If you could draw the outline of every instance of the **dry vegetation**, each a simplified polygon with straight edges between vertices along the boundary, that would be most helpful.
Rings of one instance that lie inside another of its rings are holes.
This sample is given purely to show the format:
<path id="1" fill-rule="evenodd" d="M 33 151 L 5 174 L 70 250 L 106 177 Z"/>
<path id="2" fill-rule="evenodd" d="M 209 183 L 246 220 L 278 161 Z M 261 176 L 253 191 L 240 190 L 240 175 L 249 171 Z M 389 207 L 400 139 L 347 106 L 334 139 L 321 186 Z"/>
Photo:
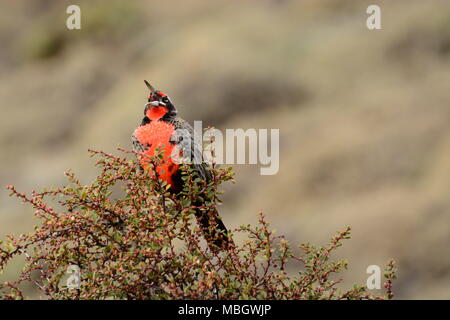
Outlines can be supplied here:
<path id="1" fill-rule="evenodd" d="M 385 270 L 384 295 L 375 296 L 369 293 L 365 285 L 354 285 L 351 289 L 342 291 L 338 287 L 342 280 L 340 273 L 347 268 L 346 260 L 334 261 L 332 255 L 350 235 L 350 226 L 333 237 L 327 246 L 321 247 L 307 243 L 294 248 L 281 236 L 276 235 L 261 212 L 256 226 L 241 226 L 233 231 L 247 238 L 243 243 L 232 243 L 225 251 L 203 244 L 203 232 L 195 220 L 195 212 L 200 209 L 205 215 L 219 204 L 219 185 L 233 179 L 232 169 L 212 166 L 210 183 L 200 179 L 197 172 L 188 166 L 182 166 L 182 179 L 187 183 L 178 195 L 168 191 L 167 184 L 159 179 L 149 179 L 149 172 L 141 169 L 137 162 L 121 156 L 90 150 L 91 155 L 97 158 L 98 176 L 91 185 L 83 185 L 72 172 L 66 172 L 69 183 L 63 187 L 34 192 L 29 195 L 20 192 L 12 185 L 8 186 L 10 193 L 35 209 L 34 215 L 41 221 L 32 233 L 18 235 L 8 235 L 5 240 L 0 240 L 0 273 L 16 256 L 24 256 L 27 263 L 17 278 L 0 284 L 0 299 L 27 299 L 23 286 L 32 283 L 39 290 L 40 298 L 53 299 L 228 299 L 268 299 L 272 300 L 313 299 L 359 300 L 389 299 L 393 297 L 392 283 L 395 278 L 395 262 L 389 262 Z M 147 159 L 152 172 L 162 162 L 162 153 Z M 289 263 L 296 265 L 296 273 L 289 275 L 287 269 Z M 195 204 L 206 195 L 210 198 L 200 206 Z M 112 195 L 119 185 L 120 194 Z"/>

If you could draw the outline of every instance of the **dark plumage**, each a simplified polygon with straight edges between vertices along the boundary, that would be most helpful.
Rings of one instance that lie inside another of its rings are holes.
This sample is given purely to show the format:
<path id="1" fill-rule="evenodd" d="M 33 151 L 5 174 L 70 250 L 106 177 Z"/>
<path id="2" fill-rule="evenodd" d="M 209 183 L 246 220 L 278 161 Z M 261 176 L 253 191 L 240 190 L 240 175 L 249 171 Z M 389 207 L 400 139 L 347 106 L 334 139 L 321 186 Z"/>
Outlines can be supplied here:
<path id="1" fill-rule="evenodd" d="M 193 128 L 184 120 L 177 116 L 177 111 L 168 96 L 159 91 L 154 89 L 147 81 L 145 81 L 150 91 L 148 98 L 148 102 L 145 107 L 143 120 L 133 133 L 132 139 L 133 149 L 146 155 L 153 156 L 156 148 L 163 146 L 164 154 L 163 162 L 160 167 L 156 168 L 160 178 L 171 185 L 170 191 L 176 194 L 182 190 L 184 181 L 182 180 L 178 164 L 174 162 L 170 156 L 176 147 L 176 152 L 181 152 L 183 156 L 190 155 L 191 166 L 195 169 L 200 178 L 207 182 L 211 182 L 212 176 L 208 164 L 203 161 L 201 149 L 199 145 L 194 139 L 194 135 Z M 205 238 L 212 250 L 224 249 L 228 248 L 231 241 L 228 236 L 227 230 L 215 208 L 207 212 L 196 208 L 196 218 L 204 233 Z M 140 159 L 141 165 L 144 169 L 149 165 L 144 159 Z M 203 205 L 199 202 L 192 205 L 199 207 Z"/>

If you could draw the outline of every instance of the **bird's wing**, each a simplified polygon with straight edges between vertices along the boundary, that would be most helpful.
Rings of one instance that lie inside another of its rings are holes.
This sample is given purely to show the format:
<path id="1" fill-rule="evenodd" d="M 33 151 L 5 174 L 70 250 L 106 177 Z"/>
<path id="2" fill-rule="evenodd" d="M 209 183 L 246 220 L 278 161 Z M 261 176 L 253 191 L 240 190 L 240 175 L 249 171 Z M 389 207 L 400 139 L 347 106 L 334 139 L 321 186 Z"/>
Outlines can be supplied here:
<path id="1" fill-rule="evenodd" d="M 198 173 L 200 177 L 208 182 L 212 179 L 212 175 L 210 170 L 210 166 L 204 161 L 202 150 L 202 141 L 197 141 L 194 135 L 194 131 L 192 127 L 189 123 L 184 120 L 179 118 L 175 118 L 172 123 L 174 124 L 176 130 L 171 140 L 172 142 L 176 143 L 181 150 L 184 157 L 187 157 L 190 164 Z"/>
<path id="2" fill-rule="evenodd" d="M 144 152 L 145 150 L 145 146 L 139 142 L 139 141 L 134 134 L 133 134 L 131 138 L 132 142 L 133 151 L 136 152 Z"/>

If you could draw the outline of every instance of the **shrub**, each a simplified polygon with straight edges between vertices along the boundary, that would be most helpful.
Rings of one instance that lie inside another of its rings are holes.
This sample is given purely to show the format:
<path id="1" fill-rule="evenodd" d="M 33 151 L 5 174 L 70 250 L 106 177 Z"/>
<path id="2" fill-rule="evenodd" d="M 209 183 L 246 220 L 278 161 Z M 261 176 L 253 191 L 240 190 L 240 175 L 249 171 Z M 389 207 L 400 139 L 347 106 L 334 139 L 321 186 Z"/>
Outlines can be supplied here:
<path id="1" fill-rule="evenodd" d="M 14 186 L 8 186 L 11 194 L 32 205 L 41 222 L 32 233 L 18 236 L 9 235 L 0 244 L 0 272 L 14 256 L 24 255 L 27 262 L 15 281 L 0 283 L 0 299 L 24 299 L 21 284 L 32 282 L 48 299 L 388 299 L 392 298 L 392 281 L 395 277 L 395 265 L 391 261 L 386 268 L 385 295 L 373 296 L 361 285 L 346 291 L 338 288 L 341 279 L 332 279 L 347 267 L 346 261 L 331 261 L 331 255 L 341 244 L 343 240 L 350 238 L 350 227 L 338 233 L 326 247 L 304 244 L 294 251 L 283 237 L 275 235 L 261 212 L 257 226 L 242 226 L 234 230 L 234 235 L 241 234 L 244 240 L 226 251 L 216 252 L 205 245 L 201 230 L 195 220 L 193 202 L 207 192 L 211 200 L 204 203 L 205 209 L 220 203 L 218 185 L 234 178 L 231 168 L 212 167 L 213 180 L 207 185 L 188 167 L 183 167 L 183 178 L 187 183 L 180 195 L 175 196 L 161 180 L 149 179 L 148 173 L 142 171 L 134 160 L 129 160 L 127 155 L 119 156 L 91 150 L 92 156 L 98 157 L 99 175 L 92 184 L 82 185 L 72 172 L 66 172 L 69 182 L 66 186 L 26 195 L 17 191 Z M 297 265 L 298 271 L 294 277 L 287 272 L 287 263 Z M 162 157 L 158 156 L 150 160 L 156 166 Z M 67 270 L 75 271 L 68 279 Z M 47 199 L 53 200 L 54 206 L 50 206 Z"/>

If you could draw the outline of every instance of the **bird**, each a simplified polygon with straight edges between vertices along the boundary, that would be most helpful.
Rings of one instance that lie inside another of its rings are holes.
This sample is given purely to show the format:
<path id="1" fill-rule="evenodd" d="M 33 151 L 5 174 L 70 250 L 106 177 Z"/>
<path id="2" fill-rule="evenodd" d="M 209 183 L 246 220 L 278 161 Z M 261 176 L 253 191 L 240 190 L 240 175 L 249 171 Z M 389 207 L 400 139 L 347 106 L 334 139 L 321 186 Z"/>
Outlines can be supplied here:
<path id="1" fill-rule="evenodd" d="M 169 192 L 178 196 L 183 189 L 185 182 L 182 178 L 181 166 L 171 155 L 178 155 L 192 160 L 188 164 L 204 182 L 209 183 L 212 179 L 211 166 L 204 161 L 199 143 L 194 138 L 194 130 L 188 122 L 177 116 L 177 110 L 168 95 L 154 88 L 148 81 L 143 80 L 150 91 L 144 109 L 144 116 L 140 124 L 134 131 L 132 135 L 132 143 L 134 152 L 138 155 L 140 167 L 152 173 L 153 178 L 157 177 L 167 183 Z M 218 213 L 216 208 L 201 210 L 205 200 L 197 200 L 193 203 L 196 218 L 210 249 L 215 252 L 229 249 L 232 242 L 226 227 Z M 162 158 L 155 167 L 150 163 L 149 158 L 155 156 L 158 152 L 162 152 Z M 201 198 L 208 199 L 206 192 Z"/>

